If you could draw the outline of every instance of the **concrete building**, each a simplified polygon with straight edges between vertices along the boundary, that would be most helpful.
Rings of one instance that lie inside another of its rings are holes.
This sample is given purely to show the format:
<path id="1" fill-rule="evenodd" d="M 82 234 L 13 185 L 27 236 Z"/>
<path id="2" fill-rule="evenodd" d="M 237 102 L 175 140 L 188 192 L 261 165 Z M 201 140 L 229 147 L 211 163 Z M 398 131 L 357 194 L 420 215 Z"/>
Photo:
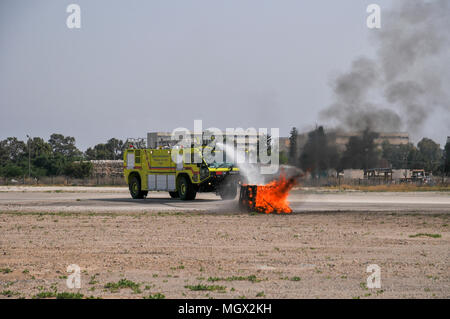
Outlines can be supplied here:
<path id="1" fill-rule="evenodd" d="M 386 141 L 393 145 L 400 145 L 409 143 L 409 134 L 405 132 L 380 132 L 378 137 L 373 142 L 379 147 Z M 328 135 L 332 141 L 333 138 L 339 150 L 343 151 L 345 148 L 351 137 L 361 136 L 363 132 L 329 132 Z"/>
<path id="2" fill-rule="evenodd" d="M 360 169 L 345 169 L 343 173 L 343 175 L 344 179 L 348 180 L 355 179 L 363 179 L 364 177 L 364 170 Z"/>
<path id="3" fill-rule="evenodd" d="M 171 133 L 165 132 L 150 132 L 148 133 L 147 134 L 147 147 L 150 148 L 154 149 L 160 147 L 176 145 L 176 141 L 172 141 L 171 138 Z"/>
<path id="4" fill-rule="evenodd" d="M 400 145 L 409 143 L 409 134 L 405 132 L 380 132 L 378 138 L 375 139 L 374 142 L 377 146 L 381 147 L 382 143 L 386 141 L 393 145 Z M 351 137 L 360 136 L 362 135 L 362 132 L 352 132 L 330 131 L 325 131 L 328 137 L 330 142 L 333 143 L 334 142 L 337 146 L 339 151 L 344 151 L 347 143 Z M 301 152 L 308 139 L 308 133 L 300 133 L 297 138 L 297 154 L 301 154 Z M 288 154 L 290 145 L 289 137 L 280 137 L 280 150 Z"/>
<path id="5" fill-rule="evenodd" d="M 259 143 L 263 139 L 264 135 L 257 132 L 245 131 L 240 132 L 235 132 L 231 133 L 223 132 L 223 142 L 226 143 L 227 141 L 234 140 L 234 147 L 240 146 L 247 150 L 248 150 L 251 143 Z M 166 132 L 148 132 L 147 135 L 147 147 L 150 148 L 167 147 L 171 147 L 177 144 L 178 140 L 172 140 L 172 133 Z M 194 140 L 195 141 L 204 145 L 208 144 L 211 140 L 211 138 L 217 138 L 214 132 L 205 130 L 200 134 L 191 133 L 191 140 L 194 144 Z M 182 138 L 183 133 L 181 132 L 179 133 L 180 139 Z M 178 135 L 175 131 L 175 136 Z"/>

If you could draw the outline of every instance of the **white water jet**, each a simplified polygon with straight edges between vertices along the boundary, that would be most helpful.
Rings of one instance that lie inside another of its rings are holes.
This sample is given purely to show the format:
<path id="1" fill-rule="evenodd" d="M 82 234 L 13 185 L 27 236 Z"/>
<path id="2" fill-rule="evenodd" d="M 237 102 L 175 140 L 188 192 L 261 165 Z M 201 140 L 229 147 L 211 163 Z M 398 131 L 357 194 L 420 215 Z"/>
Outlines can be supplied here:
<path id="1" fill-rule="evenodd" d="M 260 166 L 256 163 L 249 163 L 246 158 L 246 154 L 244 150 L 237 150 L 230 145 L 225 144 L 221 143 L 215 143 L 224 153 L 224 161 L 226 161 L 230 158 L 234 159 L 233 160 L 233 164 L 236 164 L 240 170 L 241 175 L 244 177 L 246 183 L 251 184 L 256 184 L 261 185 L 265 184 L 265 180 L 264 176 L 260 172 Z"/>

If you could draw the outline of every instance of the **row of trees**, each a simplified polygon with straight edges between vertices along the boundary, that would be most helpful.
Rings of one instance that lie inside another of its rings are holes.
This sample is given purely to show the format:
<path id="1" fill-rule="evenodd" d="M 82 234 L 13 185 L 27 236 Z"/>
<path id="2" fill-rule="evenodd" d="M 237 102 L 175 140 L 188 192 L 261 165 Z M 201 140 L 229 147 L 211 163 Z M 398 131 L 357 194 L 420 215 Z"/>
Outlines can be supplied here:
<path id="1" fill-rule="evenodd" d="M 59 176 L 63 175 L 71 177 L 80 178 L 86 177 L 90 175 L 92 171 L 92 165 L 88 160 L 121 159 L 123 154 L 123 141 L 113 138 L 109 140 L 104 144 L 97 144 L 92 148 L 88 148 L 84 153 L 77 148 L 75 144 L 75 138 L 58 134 L 52 134 L 47 142 L 39 137 L 31 138 L 25 142 L 13 137 L 0 141 L 0 176 L 11 178 L 30 175 L 31 177 L 50 176 Z"/>
<path id="2" fill-rule="evenodd" d="M 446 144 L 444 150 L 440 149 L 439 145 L 430 139 L 424 137 L 416 146 L 412 144 L 392 145 L 385 141 L 380 147 L 374 143 L 379 134 L 366 130 L 359 136 L 351 136 L 343 152 L 338 149 L 333 134 L 327 134 L 321 125 L 308 134 L 306 142 L 299 153 L 298 140 L 298 132 L 295 127 L 291 130 L 289 139 L 290 143 L 288 154 L 280 154 L 280 160 L 299 167 L 317 176 L 325 173 L 330 169 L 342 170 L 348 168 L 363 169 L 381 167 L 392 167 L 393 169 L 422 168 L 434 174 L 443 174 L 450 175 L 450 143 Z M 100 160 L 123 159 L 124 141 L 112 137 L 105 143 L 101 143 L 89 148 L 84 153 L 75 146 L 75 138 L 58 134 L 52 134 L 47 142 L 39 137 L 31 138 L 25 142 L 12 137 L 0 141 L 0 176 L 9 177 L 29 176 L 33 177 L 66 175 L 72 177 L 81 178 L 89 176 L 92 171 L 92 165 L 88 160 Z M 263 142 L 270 146 L 271 137 L 267 136 Z"/>
<path id="3" fill-rule="evenodd" d="M 399 145 L 393 145 L 384 140 L 380 148 L 374 141 L 378 137 L 377 133 L 366 130 L 359 136 L 351 136 L 343 151 L 339 151 L 334 138 L 333 134 L 327 134 L 321 125 L 309 133 L 305 144 L 302 149 L 301 154 L 297 154 L 299 148 L 297 144 L 298 134 L 297 129 L 293 128 L 290 133 L 290 144 L 288 158 L 288 162 L 292 165 L 297 166 L 317 176 L 324 174 L 330 169 L 335 169 L 341 171 L 348 168 L 361 169 L 388 167 L 395 169 L 423 169 L 434 174 L 450 174 L 450 143 L 446 144 L 444 150 L 440 149 L 439 144 L 428 138 L 423 138 L 416 146 L 410 143 Z"/>

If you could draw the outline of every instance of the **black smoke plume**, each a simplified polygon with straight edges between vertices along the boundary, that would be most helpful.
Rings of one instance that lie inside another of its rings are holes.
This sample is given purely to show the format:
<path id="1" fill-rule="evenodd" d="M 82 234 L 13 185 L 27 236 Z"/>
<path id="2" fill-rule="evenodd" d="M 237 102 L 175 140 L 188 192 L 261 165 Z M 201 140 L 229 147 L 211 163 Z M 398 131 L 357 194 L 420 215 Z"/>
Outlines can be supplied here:
<path id="1" fill-rule="evenodd" d="M 354 60 L 349 70 L 336 78 L 332 85 L 334 92 L 334 102 L 320 114 L 323 119 L 334 120 L 338 126 L 347 129 L 361 131 L 367 129 L 382 132 L 405 130 L 417 134 L 426 121 L 429 114 L 433 112 L 450 112 L 450 1 L 446 0 L 425 1 L 417 0 L 394 1 L 392 9 L 381 11 L 381 29 L 371 30 L 376 50 L 375 58 L 359 57 Z"/>

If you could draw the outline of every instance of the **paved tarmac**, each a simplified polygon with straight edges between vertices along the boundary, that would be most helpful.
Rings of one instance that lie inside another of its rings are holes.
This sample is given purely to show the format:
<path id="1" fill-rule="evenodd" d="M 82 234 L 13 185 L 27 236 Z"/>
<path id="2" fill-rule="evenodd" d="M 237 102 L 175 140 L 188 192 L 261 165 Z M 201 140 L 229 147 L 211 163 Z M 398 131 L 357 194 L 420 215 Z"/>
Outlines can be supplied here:
<path id="1" fill-rule="evenodd" d="M 185 210 L 213 212 L 237 211 L 237 199 L 224 201 L 212 193 L 198 193 L 195 201 L 184 201 L 170 198 L 167 192 L 150 192 L 147 198 L 142 200 L 132 200 L 126 187 L 8 187 L 2 186 L 0 190 L 0 211 L 94 211 L 168 211 Z M 378 211 L 450 213 L 450 194 L 446 192 L 406 192 L 402 193 L 382 192 L 306 192 L 299 189 L 291 192 L 289 200 L 294 213 L 317 211 L 331 212 L 348 211 L 366 211 L 371 212 Z"/>

